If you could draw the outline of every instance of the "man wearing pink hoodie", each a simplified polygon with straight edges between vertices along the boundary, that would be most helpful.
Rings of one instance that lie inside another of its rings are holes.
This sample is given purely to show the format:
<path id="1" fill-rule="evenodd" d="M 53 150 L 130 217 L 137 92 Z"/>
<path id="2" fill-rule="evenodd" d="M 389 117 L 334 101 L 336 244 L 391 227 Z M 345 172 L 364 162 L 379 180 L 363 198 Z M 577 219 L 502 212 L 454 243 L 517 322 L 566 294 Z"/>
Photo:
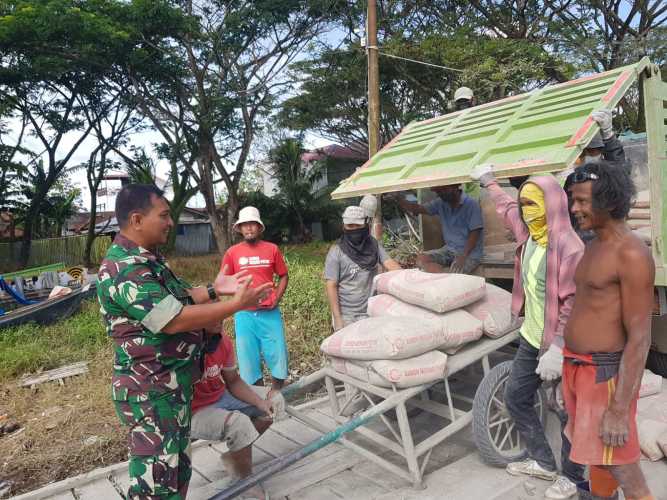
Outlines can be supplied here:
<path id="1" fill-rule="evenodd" d="M 487 189 L 498 214 L 513 233 L 518 245 L 516 252 L 512 298 L 512 314 L 518 317 L 522 312 L 525 318 L 520 331 L 520 342 L 506 386 L 505 401 L 508 410 L 527 449 L 527 459 L 507 465 L 507 472 L 513 475 L 526 475 L 552 481 L 544 496 L 550 499 L 566 499 L 576 494 L 576 483 L 583 480 L 583 467 L 569 460 L 570 443 L 562 433 L 562 475 L 559 475 L 555 459 L 534 406 L 537 391 L 543 381 L 553 381 L 561 376 L 563 361 L 563 332 L 573 305 L 575 290 L 574 273 L 585 247 L 571 226 L 566 194 L 553 176 L 532 176 L 520 186 L 518 199 L 512 198 L 500 187 L 493 174 L 491 165 L 481 165 L 472 170 L 471 177 Z M 564 428 L 567 418 L 563 413 L 561 420 Z"/>

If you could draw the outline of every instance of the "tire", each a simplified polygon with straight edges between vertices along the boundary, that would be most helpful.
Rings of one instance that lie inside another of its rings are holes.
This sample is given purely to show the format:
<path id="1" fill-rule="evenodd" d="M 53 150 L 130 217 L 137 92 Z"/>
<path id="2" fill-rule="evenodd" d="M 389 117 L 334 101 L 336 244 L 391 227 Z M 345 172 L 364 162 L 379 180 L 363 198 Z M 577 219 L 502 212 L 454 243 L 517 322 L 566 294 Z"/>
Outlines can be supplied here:
<path id="1" fill-rule="evenodd" d="M 654 350 L 649 350 L 649 351 L 646 363 L 646 368 L 650 370 L 654 373 L 663 377 L 667 377 L 667 353 L 662 353 L 658 351 Z"/>
<path id="2" fill-rule="evenodd" d="M 512 361 L 506 361 L 495 366 L 484 378 L 477 389 L 473 403 L 473 419 L 472 424 L 473 438 L 482 459 L 488 465 L 498 467 L 505 467 L 509 463 L 519 461 L 527 457 L 526 449 L 521 443 L 512 418 L 508 415 L 504 402 L 504 391 L 512 366 Z M 539 389 L 537 393 L 536 405 L 541 422 L 545 422 L 546 414 L 546 396 L 543 390 Z"/>

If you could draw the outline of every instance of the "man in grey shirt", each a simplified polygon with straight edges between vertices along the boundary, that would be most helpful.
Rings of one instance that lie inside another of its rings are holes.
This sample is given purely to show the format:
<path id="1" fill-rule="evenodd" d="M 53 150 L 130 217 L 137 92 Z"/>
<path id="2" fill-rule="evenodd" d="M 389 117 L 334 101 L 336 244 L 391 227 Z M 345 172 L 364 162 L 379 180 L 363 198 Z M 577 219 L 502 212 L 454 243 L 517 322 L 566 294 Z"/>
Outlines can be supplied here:
<path id="1" fill-rule="evenodd" d="M 336 331 L 358 320 L 366 317 L 367 304 L 371 291 L 373 279 L 381 266 L 388 270 L 402 269 L 397 262 L 390 258 L 382 246 L 370 235 L 368 218 L 362 208 L 355 206 L 346 207 L 343 217 L 343 235 L 330 249 L 326 258 L 324 271 L 327 296 L 333 316 L 333 326 Z"/>

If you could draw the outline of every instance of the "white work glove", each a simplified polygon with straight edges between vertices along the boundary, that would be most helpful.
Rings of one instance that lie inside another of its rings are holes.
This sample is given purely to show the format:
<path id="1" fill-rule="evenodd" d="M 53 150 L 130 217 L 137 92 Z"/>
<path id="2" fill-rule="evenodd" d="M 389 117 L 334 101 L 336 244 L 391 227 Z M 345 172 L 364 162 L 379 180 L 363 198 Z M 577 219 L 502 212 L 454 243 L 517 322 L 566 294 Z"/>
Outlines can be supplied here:
<path id="1" fill-rule="evenodd" d="M 556 345 L 552 344 L 546 352 L 539 358 L 538 365 L 535 371 L 544 381 L 552 381 L 560 378 L 562 374 L 563 358 L 562 349 Z"/>
<path id="2" fill-rule="evenodd" d="M 600 133 L 603 139 L 604 140 L 608 140 L 614 135 L 612 121 L 612 114 L 611 110 L 604 109 L 595 111 L 591 114 L 591 118 L 597 123 L 600 129 Z"/>
<path id="3" fill-rule="evenodd" d="M 482 164 L 474 167 L 470 173 L 470 177 L 475 181 L 479 181 L 480 185 L 484 188 L 496 179 L 493 173 L 493 164 Z"/>
<path id="4" fill-rule="evenodd" d="M 462 255 L 458 256 L 456 256 L 453 260 L 450 267 L 450 272 L 453 273 L 463 273 L 464 268 L 465 264 L 465 257 Z"/>

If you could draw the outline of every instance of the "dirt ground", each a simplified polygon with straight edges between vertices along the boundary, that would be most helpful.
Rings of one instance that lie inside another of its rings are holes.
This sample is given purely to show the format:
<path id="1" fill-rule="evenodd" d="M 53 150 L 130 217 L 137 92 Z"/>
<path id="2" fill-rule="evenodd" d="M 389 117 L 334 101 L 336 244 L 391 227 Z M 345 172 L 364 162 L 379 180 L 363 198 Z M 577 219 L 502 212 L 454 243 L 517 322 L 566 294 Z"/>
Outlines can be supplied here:
<path id="1" fill-rule="evenodd" d="M 55 382 L 42 383 L 33 389 L 18 387 L 16 379 L 0 386 L 0 415 L 5 414 L 22 427 L 18 430 L 0 437 L 0 478 L 12 484 L 11 495 L 35 489 L 42 485 L 92 470 L 98 467 L 125 460 L 127 456 L 125 434 L 121 431 L 109 397 L 112 353 L 110 349 L 102 351 L 90 361 L 88 373 L 67 379 L 62 386 Z"/>

